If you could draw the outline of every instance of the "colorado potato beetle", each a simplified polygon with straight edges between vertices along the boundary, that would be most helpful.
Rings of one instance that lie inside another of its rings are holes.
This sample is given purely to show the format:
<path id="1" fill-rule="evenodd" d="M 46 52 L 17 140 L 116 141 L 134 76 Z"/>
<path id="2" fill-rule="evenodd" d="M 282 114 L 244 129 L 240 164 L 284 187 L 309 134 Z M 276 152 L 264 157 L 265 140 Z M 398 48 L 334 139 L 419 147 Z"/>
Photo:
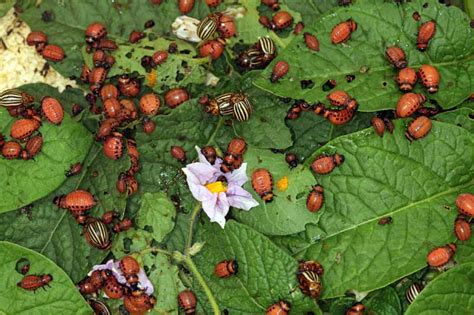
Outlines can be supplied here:
<path id="1" fill-rule="evenodd" d="M 118 99 L 111 97 L 113 98 L 109 98 L 104 101 L 103 102 L 103 108 L 105 116 L 105 117 L 110 118 L 116 118 L 120 116 L 122 106 L 118 100 Z"/>
<path id="2" fill-rule="evenodd" d="M 135 79 L 131 79 L 129 83 L 123 84 L 119 84 L 119 89 L 121 94 L 128 97 L 135 97 L 139 94 L 140 90 L 140 84 L 138 80 Z"/>
<path id="3" fill-rule="evenodd" d="M 242 68 L 246 70 L 259 69 L 265 68 L 268 64 L 267 58 L 265 58 L 265 54 L 259 49 L 255 48 L 251 48 L 249 49 L 244 51 L 240 53 L 236 62 Z M 269 60 L 271 61 L 273 58 Z"/>
<path id="4" fill-rule="evenodd" d="M 197 26 L 197 28 L 196 32 L 198 36 L 201 40 L 206 40 L 212 37 L 216 31 L 218 27 L 218 22 L 220 18 L 221 14 L 213 13 L 211 13 L 203 19 L 200 22 Z"/>
<path id="5" fill-rule="evenodd" d="M 182 88 L 173 88 L 166 92 L 165 97 L 165 101 L 168 107 L 173 108 L 175 108 L 188 100 L 190 96 L 186 90 Z"/>
<path id="6" fill-rule="evenodd" d="M 305 32 L 304 35 L 304 39 L 305 43 L 308 48 L 308 49 L 319 52 L 320 51 L 320 47 L 319 40 L 313 35 L 307 32 Z"/>
<path id="7" fill-rule="evenodd" d="M 236 260 L 224 260 L 216 264 L 214 272 L 217 277 L 222 278 L 226 278 L 230 277 L 234 275 L 238 272 L 238 264 Z"/>
<path id="8" fill-rule="evenodd" d="M 408 303 L 409 304 L 413 303 L 413 302 L 419 294 L 423 289 L 424 288 L 422 284 L 415 282 L 412 284 L 406 289 L 405 296 Z"/>
<path id="9" fill-rule="evenodd" d="M 104 51 L 99 49 L 95 51 L 92 58 L 94 66 L 96 67 L 105 66 L 106 57 L 107 57 L 105 52 Z"/>
<path id="10" fill-rule="evenodd" d="M 397 104 L 396 112 L 397 116 L 402 118 L 407 117 L 413 114 L 419 107 L 423 105 L 426 100 L 426 97 L 422 94 L 418 94 L 409 92 L 401 96 Z"/>
<path id="11" fill-rule="evenodd" d="M 180 146 L 171 146 L 170 150 L 171 156 L 183 164 L 186 162 L 186 153 L 182 147 Z"/>
<path id="12" fill-rule="evenodd" d="M 98 289 L 102 288 L 107 278 L 111 273 L 111 271 L 109 270 L 94 270 L 91 274 L 89 278 L 86 278 L 92 285 Z"/>
<path id="13" fill-rule="evenodd" d="M 138 42 L 147 36 L 144 34 L 146 33 L 134 30 L 129 35 L 129 39 L 128 37 L 129 42 L 133 44 Z"/>
<path id="14" fill-rule="evenodd" d="M 459 213 L 470 217 L 474 217 L 474 195 L 469 193 L 463 193 L 458 196 L 456 200 L 456 205 L 458 209 Z"/>
<path id="15" fill-rule="evenodd" d="M 462 241 L 466 241 L 470 239 L 472 232 L 470 224 L 465 220 L 462 218 L 458 218 L 455 222 L 454 232 L 458 240 Z"/>
<path id="16" fill-rule="evenodd" d="M 267 203 L 273 201 L 273 180 L 272 176 L 268 170 L 263 168 L 260 168 L 255 170 L 252 174 L 251 184 L 256 193 Z"/>
<path id="17" fill-rule="evenodd" d="M 322 186 L 318 185 L 316 185 L 309 194 L 306 201 L 306 205 L 307 209 L 311 212 L 318 212 L 321 208 L 324 202 L 324 196 L 323 194 L 324 190 Z"/>
<path id="18" fill-rule="evenodd" d="M 385 130 L 385 126 L 384 122 L 381 118 L 375 117 L 374 116 L 371 120 L 371 123 L 377 135 L 379 135 L 381 138 L 383 135 Z"/>
<path id="19" fill-rule="evenodd" d="M 206 0 L 206 5 L 209 7 L 217 7 L 221 2 L 221 0 Z"/>
<path id="20" fill-rule="evenodd" d="M 50 61 L 57 62 L 59 62 L 63 60 L 65 56 L 64 50 L 59 46 L 58 45 L 54 45 L 48 44 L 50 45 L 46 45 L 42 51 L 42 56 L 46 59 Z"/>
<path id="21" fill-rule="evenodd" d="M 424 65 L 420 66 L 419 72 L 423 85 L 427 88 L 428 92 L 432 94 L 437 92 L 440 80 L 440 76 L 438 70 L 434 67 L 430 65 Z"/>
<path id="22" fill-rule="evenodd" d="M 140 270 L 140 267 L 138 262 L 134 257 L 130 256 L 124 256 L 120 261 L 119 266 L 123 274 L 126 276 L 138 274 Z"/>
<path id="23" fill-rule="evenodd" d="M 114 118 L 107 118 L 100 123 L 98 131 L 96 135 L 96 140 L 102 140 L 104 139 L 112 133 L 119 125 L 120 124 L 118 120 Z"/>
<path id="24" fill-rule="evenodd" d="M 40 53 L 42 52 L 48 41 L 48 38 L 46 34 L 40 31 L 34 31 L 30 33 L 29 33 L 26 39 L 27 44 L 30 46 L 35 46 L 37 52 Z"/>
<path id="25" fill-rule="evenodd" d="M 0 94 L 0 106 L 7 107 L 25 106 L 33 102 L 34 98 L 30 95 L 24 92 L 22 92 L 16 89 L 9 89 L 2 91 Z"/>
<path id="26" fill-rule="evenodd" d="M 64 111 L 61 103 L 55 98 L 48 96 L 42 98 L 41 103 L 41 109 L 44 116 L 49 122 L 56 125 L 60 125 L 64 117 Z"/>
<path id="27" fill-rule="evenodd" d="M 322 286 L 320 276 L 322 276 L 324 272 L 324 268 L 320 263 L 316 261 L 311 260 L 309 261 L 300 261 L 298 268 L 297 277 L 299 284 L 302 293 L 313 298 L 318 298 L 322 290 Z"/>
<path id="28" fill-rule="evenodd" d="M 434 267 L 442 267 L 447 264 L 455 253 L 456 249 L 456 245 L 452 243 L 449 244 L 444 246 L 438 247 L 429 252 L 427 256 L 427 261 L 429 266 Z"/>
<path id="29" fill-rule="evenodd" d="M 107 35 L 107 31 L 105 26 L 101 23 L 95 22 L 90 24 L 89 24 L 85 32 L 86 38 L 86 42 L 91 43 L 92 43 L 99 40 L 103 38 Z"/>
<path id="30" fill-rule="evenodd" d="M 285 11 L 280 11 L 273 15 L 272 20 L 273 24 L 277 30 L 282 30 L 290 26 L 293 22 L 293 18 L 289 12 Z"/>
<path id="31" fill-rule="evenodd" d="M 114 225 L 113 230 L 115 233 L 119 233 L 125 231 L 126 231 L 133 227 L 133 223 L 131 219 L 127 218 L 124 218 L 123 220 L 118 223 Z"/>
<path id="32" fill-rule="evenodd" d="M 143 131 L 147 134 L 151 134 L 155 131 L 156 127 L 156 123 L 154 121 L 147 117 L 145 117 L 142 119 Z"/>
<path id="33" fill-rule="evenodd" d="M 290 168 L 293 168 L 297 166 L 299 162 L 299 160 L 296 154 L 288 152 L 285 156 L 285 161 L 289 164 Z"/>
<path id="34" fill-rule="evenodd" d="M 102 222 L 105 224 L 110 224 L 112 223 L 114 219 L 119 218 L 119 213 L 113 210 L 112 210 L 105 212 L 102 216 Z"/>
<path id="35" fill-rule="evenodd" d="M 270 81 L 273 83 L 277 82 L 280 79 L 289 72 L 289 64 L 285 61 L 283 61 L 283 60 L 276 63 L 272 70 Z"/>
<path id="36" fill-rule="evenodd" d="M 208 40 L 201 46 L 199 50 L 200 54 L 201 57 L 205 57 L 209 56 L 213 60 L 215 60 L 219 58 L 222 54 L 224 50 L 224 46 L 221 41 L 217 40 Z"/>
<path id="37" fill-rule="evenodd" d="M 40 126 L 40 122 L 38 120 L 34 119 L 19 119 L 12 124 L 10 135 L 11 137 L 20 141 L 23 141 L 30 136 L 36 131 L 38 130 Z"/>
<path id="38" fill-rule="evenodd" d="M 335 106 L 345 106 L 349 109 L 351 110 L 355 110 L 357 108 L 357 104 L 356 100 L 352 98 L 349 94 L 344 91 L 338 90 L 331 92 L 327 97 L 331 104 Z"/>
<path id="39" fill-rule="evenodd" d="M 258 42 L 255 44 L 255 48 L 256 48 L 261 51 L 264 55 L 265 60 L 269 62 L 275 57 L 276 51 L 276 46 L 274 42 L 271 38 L 267 36 L 264 36 L 259 38 Z"/>
<path id="40" fill-rule="evenodd" d="M 94 207 L 97 202 L 94 196 L 90 192 L 83 190 L 76 190 L 64 195 L 55 197 L 53 201 L 56 206 L 63 209 L 68 209 L 75 215 L 81 214 L 86 211 Z"/>
<path id="41" fill-rule="evenodd" d="M 68 177 L 74 176 L 78 174 L 82 171 L 82 164 L 79 162 L 76 163 L 71 165 L 70 169 L 67 172 L 66 170 L 65 176 Z"/>
<path id="42" fill-rule="evenodd" d="M 262 4 L 267 6 L 271 8 L 272 10 L 276 11 L 280 9 L 279 3 L 279 0 L 261 0 L 261 2 Z"/>
<path id="43" fill-rule="evenodd" d="M 180 306 L 184 311 L 185 314 L 195 314 L 197 301 L 196 297 L 192 291 L 188 290 L 184 290 L 179 293 L 178 297 L 178 301 Z"/>
<path id="44" fill-rule="evenodd" d="M 217 28 L 218 31 L 222 38 L 229 38 L 235 35 L 237 30 L 236 31 L 236 26 L 234 20 L 231 16 L 227 15 L 221 15 L 218 21 Z"/>
<path id="45" fill-rule="evenodd" d="M 295 26 L 293 33 L 294 35 L 298 35 L 303 31 L 305 26 L 303 22 L 299 21 L 301 22 L 298 22 Z"/>
<path id="46" fill-rule="evenodd" d="M 288 315 L 291 308 L 291 304 L 287 302 L 282 300 L 268 307 L 265 314 L 268 315 Z"/>
<path id="47" fill-rule="evenodd" d="M 106 303 L 98 299 L 93 298 L 89 298 L 87 301 L 91 307 L 94 311 L 94 314 L 99 315 L 111 315 L 112 313 L 108 307 Z"/>
<path id="48" fill-rule="evenodd" d="M 399 85 L 400 90 L 405 91 L 412 91 L 413 88 L 416 83 L 417 79 L 417 75 L 415 70 L 409 67 L 406 67 L 400 70 L 396 80 Z"/>
<path id="49" fill-rule="evenodd" d="M 245 121 L 249 119 L 253 111 L 252 105 L 251 104 L 247 96 L 243 94 L 239 93 L 236 93 L 232 94 L 230 99 L 230 103 L 232 106 L 232 111 L 233 117 L 239 121 Z"/>
<path id="50" fill-rule="evenodd" d="M 358 303 L 354 305 L 351 308 L 346 311 L 345 315 L 364 315 L 365 311 L 365 307 L 362 303 Z"/>
<path id="51" fill-rule="evenodd" d="M 112 275 L 110 275 L 105 282 L 105 285 L 103 290 L 106 295 L 111 299 L 119 299 L 123 297 L 124 295 L 124 290 L 125 292 L 123 285 L 117 281 L 116 277 Z"/>
<path id="52" fill-rule="evenodd" d="M 12 141 L 6 141 L 2 148 L 2 154 L 6 159 L 10 160 L 15 159 L 19 157 L 21 152 L 21 146 L 18 142 Z"/>
<path id="53" fill-rule="evenodd" d="M 156 51 L 152 56 L 152 60 L 155 66 L 156 65 L 160 65 L 164 63 L 167 60 L 168 56 L 168 52 L 163 50 L 159 51 Z"/>
<path id="54" fill-rule="evenodd" d="M 181 13 L 185 15 L 191 12 L 194 6 L 195 2 L 195 0 L 178 0 L 178 6 Z"/>
<path id="55" fill-rule="evenodd" d="M 325 110 L 323 116 L 333 124 L 336 125 L 341 125 L 346 123 L 350 121 L 353 117 L 355 113 L 355 110 L 349 109 L 348 107 L 338 110 Z"/>
<path id="56" fill-rule="evenodd" d="M 242 156 L 245 152 L 247 147 L 247 145 L 244 139 L 240 138 L 234 138 L 229 143 L 223 160 L 223 164 L 225 164 L 232 165 L 238 157 Z"/>
<path id="57" fill-rule="evenodd" d="M 160 108 L 161 102 L 159 96 L 154 93 L 149 93 L 147 94 L 146 94 L 141 97 L 139 105 L 141 110 L 143 114 L 148 115 L 156 115 L 158 112 Z"/>
<path id="58" fill-rule="evenodd" d="M 132 291 L 131 295 L 129 294 L 124 297 L 124 305 L 126 310 L 131 314 L 144 314 L 148 311 L 153 308 L 156 303 L 156 299 L 152 296 L 146 294 L 142 294 L 134 295 L 133 292 L 142 292 L 140 291 Z"/>
<path id="59" fill-rule="evenodd" d="M 103 145 L 103 152 L 105 156 L 111 159 L 116 160 L 120 158 L 123 154 L 123 144 L 122 137 L 119 133 L 114 133 L 113 135 L 106 137 L 106 138 Z"/>
<path id="60" fill-rule="evenodd" d="M 407 65 L 406 56 L 404 50 L 397 46 L 390 46 L 386 48 L 385 54 L 387 58 L 396 68 L 401 69 L 406 67 Z"/>
<path id="61" fill-rule="evenodd" d="M 83 234 L 87 242 L 92 246 L 96 248 L 104 250 L 110 248 L 111 244 L 111 240 L 109 231 L 106 225 L 100 220 L 93 218 L 89 218 L 86 223 L 83 229 Z"/>
<path id="62" fill-rule="evenodd" d="M 339 44 L 344 42 L 350 39 L 352 34 L 357 28 L 357 23 L 352 20 L 353 19 L 348 19 L 347 21 L 339 23 L 340 24 L 335 25 L 331 32 L 331 42 L 334 44 Z"/>
<path id="63" fill-rule="evenodd" d="M 76 286 L 81 294 L 84 295 L 88 295 L 97 293 L 97 292 L 100 288 L 97 287 L 91 283 L 91 281 L 90 277 L 86 277 L 77 284 Z"/>
<path id="64" fill-rule="evenodd" d="M 419 116 L 414 120 L 410 123 L 405 134 L 406 137 L 411 141 L 419 139 L 425 137 L 430 131 L 432 126 L 432 122 L 431 121 L 428 117 L 424 116 Z"/>
<path id="65" fill-rule="evenodd" d="M 217 155 L 215 148 L 212 146 L 204 146 L 206 147 L 201 148 L 201 152 L 209 163 L 212 165 L 215 163 Z"/>
<path id="66" fill-rule="evenodd" d="M 327 174 L 333 171 L 335 167 L 339 166 L 343 163 L 345 159 L 344 156 L 336 153 L 337 154 L 329 155 L 321 155 L 319 156 L 312 162 L 311 167 L 314 172 L 321 175 Z"/>
<path id="67" fill-rule="evenodd" d="M 41 134 L 40 134 L 30 138 L 27 142 L 25 146 L 25 150 L 22 153 L 22 158 L 25 160 L 31 159 L 33 158 L 41 151 L 43 143 L 43 138 Z"/>
<path id="68" fill-rule="evenodd" d="M 46 275 L 28 275 L 24 277 L 21 281 L 17 283 L 17 286 L 25 290 L 31 291 L 35 291 L 40 288 L 46 289 L 43 287 L 45 286 L 49 286 L 49 284 L 53 279 L 52 275 L 48 274 L 44 274 Z"/>
<path id="69" fill-rule="evenodd" d="M 110 98 L 115 98 L 117 99 L 119 95 L 119 92 L 116 86 L 112 84 L 107 84 L 103 86 L 100 91 L 101 99 L 104 101 Z"/>
<path id="70" fill-rule="evenodd" d="M 427 21 L 421 25 L 418 31 L 417 42 L 417 46 L 418 50 L 422 51 L 426 50 L 430 41 L 434 36 L 436 31 L 436 25 L 435 21 Z"/>

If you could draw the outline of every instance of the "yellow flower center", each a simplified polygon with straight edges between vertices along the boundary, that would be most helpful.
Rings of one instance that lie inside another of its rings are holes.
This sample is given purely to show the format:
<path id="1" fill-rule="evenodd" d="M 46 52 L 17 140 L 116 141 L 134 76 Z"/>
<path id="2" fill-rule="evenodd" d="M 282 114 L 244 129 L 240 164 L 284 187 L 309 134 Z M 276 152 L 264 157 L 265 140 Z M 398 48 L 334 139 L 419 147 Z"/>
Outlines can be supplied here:
<path id="1" fill-rule="evenodd" d="M 209 190 L 209 191 L 213 193 L 217 193 L 226 192 L 227 190 L 227 184 L 223 182 L 219 181 L 215 181 L 217 182 L 210 183 L 204 186 Z"/>

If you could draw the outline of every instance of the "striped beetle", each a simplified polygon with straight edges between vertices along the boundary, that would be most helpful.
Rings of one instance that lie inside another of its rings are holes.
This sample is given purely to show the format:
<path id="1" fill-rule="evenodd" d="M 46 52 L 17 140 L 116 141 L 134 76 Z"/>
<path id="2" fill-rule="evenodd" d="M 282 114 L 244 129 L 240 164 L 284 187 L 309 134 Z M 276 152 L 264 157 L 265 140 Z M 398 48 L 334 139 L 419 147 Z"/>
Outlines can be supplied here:
<path id="1" fill-rule="evenodd" d="M 24 92 L 22 92 L 16 89 L 8 89 L 0 93 L 0 106 L 9 107 L 24 105 L 28 105 L 34 101 L 34 98 L 30 95 Z"/>
<path id="2" fill-rule="evenodd" d="M 220 18 L 221 14 L 213 13 L 215 14 L 210 14 L 207 16 L 201 21 L 200 22 L 197 27 L 197 36 L 203 40 L 209 39 L 216 31 L 218 26 L 218 22 Z"/>
<path id="3" fill-rule="evenodd" d="M 111 237 L 106 225 L 100 220 L 93 218 L 89 218 L 84 227 L 83 232 L 87 242 L 92 246 L 96 248 L 105 250 L 110 248 L 111 244 Z"/>

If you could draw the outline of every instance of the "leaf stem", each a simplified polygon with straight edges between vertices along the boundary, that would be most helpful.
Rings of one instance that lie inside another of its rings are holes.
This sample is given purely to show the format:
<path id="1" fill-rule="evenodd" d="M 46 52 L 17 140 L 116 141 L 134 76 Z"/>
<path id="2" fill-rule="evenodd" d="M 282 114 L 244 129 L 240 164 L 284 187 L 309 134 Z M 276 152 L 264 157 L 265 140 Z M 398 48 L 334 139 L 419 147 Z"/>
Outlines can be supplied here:
<path id="1" fill-rule="evenodd" d="M 210 145 L 214 140 L 215 137 L 222 126 L 224 122 L 224 118 L 222 117 L 220 117 L 217 125 L 214 131 L 210 137 L 206 145 Z"/>
<path id="2" fill-rule="evenodd" d="M 269 34 L 270 38 L 279 46 L 283 49 L 286 48 L 286 45 L 281 39 L 275 32 L 271 31 Z"/>
<path id="3" fill-rule="evenodd" d="M 194 229 L 194 224 L 196 220 L 196 218 L 199 213 L 201 209 L 201 203 L 198 203 L 194 208 L 192 212 L 189 224 L 188 232 L 188 236 L 186 240 L 185 251 L 185 255 L 188 255 L 188 251 L 192 244 Z"/>
<path id="4" fill-rule="evenodd" d="M 471 19 L 474 19 L 474 2 L 473 4 L 472 0 L 464 0 L 464 8 L 465 10 L 468 14 Z"/>
<path id="5" fill-rule="evenodd" d="M 220 315 L 220 312 L 219 307 L 213 294 L 206 282 L 198 270 L 196 266 L 189 255 L 186 255 L 184 261 L 189 271 L 191 271 L 203 289 L 208 299 L 209 303 L 210 303 L 214 314 L 216 315 Z"/>

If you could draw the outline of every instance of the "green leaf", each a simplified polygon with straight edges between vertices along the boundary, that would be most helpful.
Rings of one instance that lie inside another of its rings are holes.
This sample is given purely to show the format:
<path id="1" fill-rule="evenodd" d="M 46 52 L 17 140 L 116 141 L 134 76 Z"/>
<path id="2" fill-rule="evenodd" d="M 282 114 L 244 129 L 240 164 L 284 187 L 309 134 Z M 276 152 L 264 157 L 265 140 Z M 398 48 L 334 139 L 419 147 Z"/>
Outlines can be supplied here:
<path id="1" fill-rule="evenodd" d="M 65 50 L 66 58 L 61 62 L 51 64 L 57 71 L 66 77 L 79 76 L 83 62 L 81 51 L 85 44 L 84 36 L 87 26 L 94 21 L 104 23 L 107 27 L 109 38 L 123 42 L 127 41 L 131 31 L 135 30 L 142 31 L 147 20 L 155 20 L 155 25 L 151 30 L 159 35 L 163 35 L 171 32 L 171 25 L 175 18 L 181 15 L 175 1 L 165 1 L 160 5 L 153 5 L 148 1 L 127 1 L 115 2 L 87 0 L 81 1 L 65 0 L 59 4 L 54 0 L 45 0 L 36 6 L 34 1 L 30 1 L 29 5 L 25 5 L 21 18 L 34 30 L 40 30 L 48 34 L 49 42 L 59 45 Z M 202 18 L 210 12 L 204 1 L 197 1 L 190 16 Z M 50 23 L 42 21 L 40 14 L 46 10 L 53 12 L 53 19 Z"/>
<path id="2" fill-rule="evenodd" d="M 80 188 L 89 190 L 99 200 L 98 205 L 91 212 L 93 216 L 100 217 L 105 211 L 114 209 L 123 214 L 126 204 L 126 197 L 118 193 L 115 187 L 115 183 L 119 173 L 125 171 L 129 166 L 128 158 L 123 158 L 117 161 L 110 160 L 103 155 L 101 145 L 95 143 L 85 161 L 82 172 L 78 175 L 70 178 L 57 190 L 50 195 L 33 204 L 31 211 L 31 219 L 18 212 L 11 212 L 0 215 L 0 239 L 10 241 L 32 249 L 47 256 L 60 266 L 76 282 L 82 279 L 92 266 L 98 263 L 107 255 L 107 251 L 98 250 L 88 245 L 82 233 L 82 227 L 78 225 L 68 211 L 56 207 L 53 203 L 54 197 Z"/>
<path id="3" fill-rule="evenodd" d="M 120 49 L 113 53 L 118 65 L 111 68 L 109 75 L 110 77 L 124 73 L 129 73 L 136 72 L 145 77 L 145 84 L 155 90 L 156 92 L 161 93 L 169 88 L 181 86 L 185 86 L 192 83 L 201 84 L 205 82 L 206 78 L 206 73 L 204 69 L 201 65 L 209 63 L 208 58 L 193 58 L 196 54 L 194 46 L 184 41 L 178 40 L 173 41 L 162 38 L 153 40 L 145 39 L 136 44 L 124 43 L 118 43 Z M 155 70 L 147 73 L 141 64 L 142 57 L 146 55 L 152 56 L 155 51 L 162 50 L 168 51 L 168 47 L 171 42 L 178 44 L 179 53 L 173 54 L 169 54 L 167 60 Z"/>
<path id="4" fill-rule="evenodd" d="M 301 161 L 305 160 L 308 156 L 318 148 L 327 142 L 339 136 L 354 132 L 370 126 L 370 119 L 375 115 L 367 113 L 357 113 L 349 123 L 342 125 L 334 125 L 332 124 L 322 117 L 311 112 L 303 113 L 297 120 L 289 120 L 287 123 L 293 132 L 294 136 L 294 144 L 290 151 L 296 154 Z"/>
<path id="5" fill-rule="evenodd" d="M 428 314 L 432 315 L 451 314 L 472 314 L 474 307 L 474 286 L 471 284 L 474 283 L 474 263 L 469 263 L 455 267 L 441 275 L 427 285 L 421 293 L 417 297 L 407 310 L 406 315 L 417 315 Z"/>
<path id="6" fill-rule="evenodd" d="M 431 132 L 424 138 L 410 143 L 404 136 L 406 122 L 396 120 L 394 135 L 386 134 L 383 138 L 376 136 L 372 128 L 337 138 L 316 152 L 313 156 L 326 152 L 344 154 L 345 162 L 328 175 L 316 175 L 318 183 L 325 188 L 324 194 L 325 200 L 313 239 L 321 239 L 306 250 L 305 258 L 319 260 L 325 268 L 323 298 L 342 296 L 347 290 L 367 292 L 384 286 L 425 266 L 426 253 L 435 246 L 453 241 L 453 221 L 457 214 L 453 203 L 459 193 L 474 190 L 473 165 L 474 148 L 472 135 L 464 129 L 453 125 L 434 121 Z M 386 216 L 392 216 L 393 224 L 379 225 L 377 221 Z"/>
<path id="7" fill-rule="evenodd" d="M 174 205 L 168 198 L 166 194 L 162 192 L 158 192 L 156 193 L 144 193 L 141 198 L 141 207 L 137 219 L 137 226 L 144 229 L 148 226 L 151 227 L 153 237 L 157 242 L 161 242 L 168 233 L 173 229 L 176 212 Z"/>
<path id="8" fill-rule="evenodd" d="M 2 17 L 12 8 L 15 3 L 15 0 L 0 0 L 0 17 Z"/>
<path id="9" fill-rule="evenodd" d="M 435 120 L 458 125 L 456 126 L 462 127 L 468 130 L 469 132 L 474 133 L 474 109 L 470 108 L 460 108 L 452 111 L 444 112 L 435 116 Z"/>
<path id="10" fill-rule="evenodd" d="M 81 314 L 90 314 L 92 311 L 73 284 L 64 271 L 62 270 L 46 257 L 28 249 L 9 242 L 0 241 L 0 251 L 2 254 L 0 257 L 0 271 L 3 276 L 0 285 L 0 313 L 9 314 L 54 314 L 58 313 Z M 22 289 L 16 285 L 25 276 L 15 271 L 15 266 L 18 260 L 23 258 L 27 259 L 30 263 L 29 275 L 38 274 L 36 275 L 51 274 L 53 279 L 49 284 L 50 288 L 46 287 L 47 291 L 40 289 L 35 293 Z"/>
<path id="11" fill-rule="evenodd" d="M 338 0 L 308 0 L 304 1 L 296 0 L 286 0 L 285 4 L 291 9 L 301 13 L 302 19 L 305 25 L 311 25 L 324 13 L 337 6 L 338 4 Z"/>
<path id="12" fill-rule="evenodd" d="M 0 213 L 16 209 L 32 202 L 49 194 L 61 185 L 65 179 L 64 172 L 69 169 L 72 163 L 83 161 L 92 142 L 92 136 L 83 126 L 75 122 L 66 114 L 60 126 L 53 125 L 45 120 L 39 130 L 43 136 L 44 141 L 41 152 L 32 160 L 12 160 L 0 159 L 0 189 L 4 192 L 0 202 Z M 11 117 L 5 108 L 0 108 L 0 117 L 1 133 L 9 138 L 12 124 L 18 119 Z M 41 90 L 33 94 L 38 101 L 44 95 Z"/>
<path id="13" fill-rule="evenodd" d="M 154 294 L 157 298 L 158 302 L 150 314 L 178 314 L 178 302 L 177 297 L 183 286 L 179 280 L 178 275 L 178 267 L 174 265 L 171 265 L 168 257 L 162 254 L 157 254 L 156 256 L 148 255 L 144 257 L 143 261 L 145 265 L 149 267 L 154 266 L 148 274 L 150 280 L 153 284 L 155 289 Z"/>
<path id="14" fill-rule="evenodd" d="M 225 308 L 230 314 L 262 314 L 271 305 L 281 299 L 288 301 L 292 306 L 292 312 L 299 314 L 310 311 L 319 314 L 319 309 L 312 299 L 304 296 L 298 288 L 296 273 L 298 266 L 297 261 L 292 258 L 276 246 L 266 237 L 246 226 L 231 220 L 226 223 L 225 229 L 221 229 L 218 225 L 209 223 L 199 227 L 197 239 L 207 242 L 205 247 L 194 259 L 197 266 L 218 302 L 222 312 Z M 239 265 L 239 269 L 236 275 L 226 279 L 221 279 L 214 275 L 214 268 L 216 264 L 225 259 L 236 259 Z M 205 309 L 209 310 L 206 298 L 197 282 L 194 286 L 199 299 Z"/>
<path id="15" fill-rule="evenodd" d="M 468 263 L 474 261 L 474 237 L 471 237 L 468 241 L 464 241 L 464 242 L 459 241 L 457 244 L 457 250 L 456 254 L 455 259 L 457 263 Z"/>
<path id="16" fill-rule="evenodd" d="M 387 287 L 376 291 L 368 297 L 361 302 L 366 306 L 366 308 L 370 314 L 377 315 L 397 315 L 402 314 L 402 309 L 399 298 L 396 291 L 391 287 Z"/>
<path id="17" fill-rule="evenodd" d="M 325 100 L 327 93 L 321 88 L 327 80 L 337 80 L 337 89 L 346 91 L 358 101 L 360 111 L 368 112 L 394 108 L 401 94 L 394 79 L 397 73 L 386 59 L 384 53 L 387 46 L 397 44 L 405 50 L 410 67 L 417 68 L 424 64 L 431 64 L 439 70 L 441 77 L 439 91 L 429 97 L 446 109 L 454 107 L 466 99 L 473 89 L 473 83 L 469 78 L 474 75 L 474 32 L 469 25 L 470 21 L 466 14 L 456 7 L 447 7 L 434 0 L 418 0 L 398 5 L 394 3 L 365 0 L 345 8 L 338 8 L 327 13 L 312 25 L 308 25 L 305 30 L 317 36 L 320 42 L 320 52 L 310 51 L 304 44 L 303 36 L 296 37 L 262 74 L 254 83 L 263 89 L 280 96 L 304 99 L 311 103 Z M 330 32 L 335 25 L 350 18 L 357 22 L 358 28 L 346 44 L 334 45 L 330 42 Z M 422 53 L 416 49 L 417 30 L 421 23 L 433 19 L 437 22 L 437 31 L 426 52 Z M 271 83 L 269 79 L 273 65 L 280 60 L 286 60 L 290 65 L 289 73 L 277 83 Z M 313 80 L 314 88 L 302 89 L 300 80 Z M 422 18 L 419 23 L 411 17 L 414 11 L 419 12 Z M 346 81 L 346 75 L 355 75 L 355 79 L 350 82 Z M 422 92 L 421 83 L 415 91 Z"/>
<path id="18" fill-rule="evenodd" d="M 317 223 L 319 219 L 319 214 L 309 212 L 306 208 L 306 199 L 312 187 L 316 183 L 310 171 L 300 166 L 291 170 L 285 160 L 284 155 L 280 154 L 275 154 L 268 150 L 260 150 L 249 147 L 244 158 L 248 164 L 247 169 L 247 174 L 250 179 L 253 171 L 258 168 L 265 168 L 269 170 L 273 177 L 274 185 L 273 191 L 275 195 L 273 201 L 269 203 L 264 203 L 261 198 L 256 194 L 251 185 L 250 180 L 244 187 L 247 191 L 251 192 L 260 205 L 248 211 L 234 210 L 233 214 L 238 220 L 252 227 L 258 231 L 267 235 L 286 235 L 300 232 L 305 230 L 305 225 L 309 223 Z M 288 179 L 288 188 L 284 191 L 279 190 L 276 183 L 286 176 Z"/>
<path id="19" fill-rule="evenodd" d="M 258 9 L 261 4 L 260 0 L 240 0 L 238 8 L 242 6 L 245 8 L 243 16 L 236 18 L 237 36 L 230 39 L 230 43 L 233 44 L 237 43 L 254 44 L 261 37 L 266 36 L 270 36 L 279 47 L 284 47 L 290 42 L 294 35 L 288 34 L 285 30 L 286 38 L 279 37 L 276 33 L 262 26 L 259 22 L 260 13 Z M 280 4 L 280 9 L 290 13 L 294 19 L 293 26 L 298 22 L 301 21 L 301 17 L 300 13 L 291 9 L 284 4 Z"/>

